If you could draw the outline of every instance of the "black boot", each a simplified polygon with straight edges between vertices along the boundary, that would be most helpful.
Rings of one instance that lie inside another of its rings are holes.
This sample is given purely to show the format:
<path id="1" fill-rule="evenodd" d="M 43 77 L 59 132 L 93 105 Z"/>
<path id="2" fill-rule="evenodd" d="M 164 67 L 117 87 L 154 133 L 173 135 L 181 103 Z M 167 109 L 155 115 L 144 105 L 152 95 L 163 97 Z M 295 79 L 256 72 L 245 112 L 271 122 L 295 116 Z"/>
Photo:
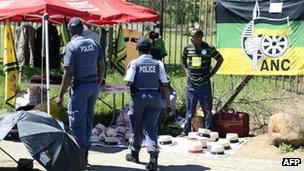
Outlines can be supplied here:
<path id="1" fill-rule="evenodd" d="M 88 150 L 85 150 L 84 153 L 84 157 L 86 165 L 88 165 Z"/>
<path id="2" fill-rule="evenodd" d="M 131 153 L 126 155 L 126 157 L 125 157 L 127 161 L 136 162 L 134 163 L 139 163 L 139 153 L 135 151 L 131 151 Z"/>
<path id="3" fill-rule="evenodd" d="M 150 162 L 146 165 L 146 169 L 148 169 L 150 171 L 156 171 L 158 166 L 158 152 L 149 152 L 150 154 Z"/>

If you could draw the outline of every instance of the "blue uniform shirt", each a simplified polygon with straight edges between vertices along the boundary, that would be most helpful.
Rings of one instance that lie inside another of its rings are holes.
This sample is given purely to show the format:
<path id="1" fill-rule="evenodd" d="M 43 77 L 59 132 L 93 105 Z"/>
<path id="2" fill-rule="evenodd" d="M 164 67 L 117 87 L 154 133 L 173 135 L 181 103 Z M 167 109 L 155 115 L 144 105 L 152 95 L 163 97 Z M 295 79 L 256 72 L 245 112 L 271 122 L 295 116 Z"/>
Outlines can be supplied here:
<path id="1" fill-rule="evenodd" d="M 104 54 L 101 49 L 93 40 L 86 38 L 82 35 L 77 35 L 72 38 L 72 39 L 68 44 L 66 48 L 66 52 L 64 58 L 64 66 L 69 66 L 74 67 L 74 82 L 88 82 L 97 80 L 98 76 L 97 75 L 98 70 L 97 66 L 97 62 L 101 60 L 104 60 Z"/>
<path id="2" fill-rule="evenodd" d="M 159 81 L 162 83 L 168 83 L 167 75 L 164 66 L 164 64 L 160 61 L 153 59 L 153 57 L 151 55 L 147 54 L 143 54 L 138 58 L 132 61 L 130 64 L 125 77 L 124 80 L 124 81 L 128 81 L 134 83 L 134 79 L 136 74 L 136 70 L 138 63 L 140 63 L 145 60 L 153 62 L 158 62 L 159 72 Z M 147 81 L 149 81 L 149 78 L 146 78 Z"/>

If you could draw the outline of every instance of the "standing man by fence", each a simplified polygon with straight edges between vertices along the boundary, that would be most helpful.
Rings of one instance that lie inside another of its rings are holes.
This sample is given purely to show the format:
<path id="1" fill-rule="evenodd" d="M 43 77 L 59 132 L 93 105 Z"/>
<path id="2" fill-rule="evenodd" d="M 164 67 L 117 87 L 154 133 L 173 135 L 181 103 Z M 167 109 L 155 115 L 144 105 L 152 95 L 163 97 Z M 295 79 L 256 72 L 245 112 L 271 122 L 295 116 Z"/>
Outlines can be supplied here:
<path id="1" fill-rule="evenodd" d="M 158 153 L 159 153 L 157 141 L 157 122 L 161 106 L 161 94 L 160 89 L 163 88 L 165 94 L 167 109 L 170 104 L 168 82 L 167 77 L 163 63 L 153 58 L 149 53 L 152 45 L 149 39 L 142 37 L 137 42 L 136 49 L 139 51 L 140 57 L 132 61 L 129 66 L 127 73 L 124 79 L 130 87 L 131 93 L 130 109 L 128 112 L 131 124 L 133 136 L 130 141 L 130 147 L 131 153 L 126 155 L 126 160 L 139 163 L 138 155 L 142 144 L 144 134 L 148 151 L 150 155 L 150 162 L 146 166 L 147 169 L 152 170 L 156 170 L 157 168 Z"/>
<path id="2" fill-rule="evenodd" d="M 69 31 L 72 37 L 71 41 L 67 44 L 66 51 L 64 58 L 64 74 L 62 80 L 62 84 L 60 89 L 60 93 L 56 100 L 58 105 L 62 106 L 64 94 L 72 81 L 73 84 L 69 90 L 68 112 L 69 118 L 69 123 L 79 145 L 84 151 L 86 163 L 88 159 L 88 151 L 91 146 L 90 136 L 93 125 L 93 117 L 97 98 L 100 92 L 100 86 L 104 77 L 105 62 L 104 61 L 104 54 L 99 46 L 91 39 L 85 38 L 82 33 L 83 29 L 82 21 L 78 18 L 72 18 L 68 24 Z"/>
<path id="3" fill-rule="evenodd" d="M 192 44 L 189 45 L 184 48 L 182 59 L 184 68 L 186 72 L 188 78 L 187 89 L 187 95 L 186 118 L 183 130 L 180 136 L 186 136 L 190 132 L 191 124 L 191 120 L 196 110 L 197 102 L 199 101 L 204 113 L 204 124 L 206 129 L 214 130 L 211 111 L 212 109 L 212 95 L 210 78 L 215 74 L 220 67 L 223 61 L 223 58 L 215 48 L 210 46 L 205 42 L 202 41 L 203 33 L 202 29 L 196 29 L 191 32 L 191 40 Z M 211 59 L 214 58 L 217 62 L 213 69 L 211 71 Z"/>

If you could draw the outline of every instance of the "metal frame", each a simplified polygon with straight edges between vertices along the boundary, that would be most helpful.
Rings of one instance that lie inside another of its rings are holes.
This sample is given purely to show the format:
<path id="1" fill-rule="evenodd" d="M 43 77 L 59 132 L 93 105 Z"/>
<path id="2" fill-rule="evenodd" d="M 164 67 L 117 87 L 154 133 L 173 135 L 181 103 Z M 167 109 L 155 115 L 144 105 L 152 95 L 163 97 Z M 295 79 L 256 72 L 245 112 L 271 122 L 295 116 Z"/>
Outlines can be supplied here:
<path id="1" fill-rule="evenodd" d="M 34 159 L 31 159 L 31 161 L 25 165 L 22 164 L 18 161 L 6 151 L 1 147 L 0 146 L 0 150 L 3 152 L 12 159 L 12 160 L 18 164 L 18 167 L 20 167 L 24 169 L 25 169 L 30 165 L 33 163 Z"/>

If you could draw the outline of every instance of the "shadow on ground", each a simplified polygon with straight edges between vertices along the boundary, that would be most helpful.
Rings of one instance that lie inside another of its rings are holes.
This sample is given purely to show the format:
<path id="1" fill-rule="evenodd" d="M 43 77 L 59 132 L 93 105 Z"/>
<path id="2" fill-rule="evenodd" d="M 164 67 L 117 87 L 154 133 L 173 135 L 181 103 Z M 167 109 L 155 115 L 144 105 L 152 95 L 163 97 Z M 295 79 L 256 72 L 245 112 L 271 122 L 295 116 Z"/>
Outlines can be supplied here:
<path id="1" fill-rule="evenodd" d="M 195 171 L 210 170 L 210 168 L 208 167 L 206 167 L 198 165 L 193 165 L 189 164 L 187 165 L 175 165 L 163 166 L 159 166 L 159 170 L 164 171 L 183 171 L 188 170 Z"/>
<path id="2" fill-rule="evenodd" d="M 158 170 L 165 171 L 182 171 L 189 170 L 194 171 L 211 170 L 209 169 L 211 168 L 198 165 L 176 165 L 162 166 L 160 165 Z M 110 171 L 132 171 L 136 170 L 139 171 L 146 170 L 144 169 L 137 169 L 125 167 L 111 166 L 110 166 L 93 165 L 87 170 L 90 171 L 101 171 L 105 170 Z"/>
<path id="3" fill-rule="evenodd" d="M 127 148 L 118 148 L 104 147 L 97 146 L 92 146 L 90 149 L 90 151 L 92 151 L 106 153 L 116 153 L 120 152 L 124 150 L 127 150 Z"/>
<path id="4" fill-rule="evenodd" d="M 13 167 L 0 167 L 0 171 L 19 171 L 21 170 L 16 167 L 15 168 Z M 32 169 L 34 170 L 29 170 L 32 171 L 43 171 L 39 169 Z"/>

